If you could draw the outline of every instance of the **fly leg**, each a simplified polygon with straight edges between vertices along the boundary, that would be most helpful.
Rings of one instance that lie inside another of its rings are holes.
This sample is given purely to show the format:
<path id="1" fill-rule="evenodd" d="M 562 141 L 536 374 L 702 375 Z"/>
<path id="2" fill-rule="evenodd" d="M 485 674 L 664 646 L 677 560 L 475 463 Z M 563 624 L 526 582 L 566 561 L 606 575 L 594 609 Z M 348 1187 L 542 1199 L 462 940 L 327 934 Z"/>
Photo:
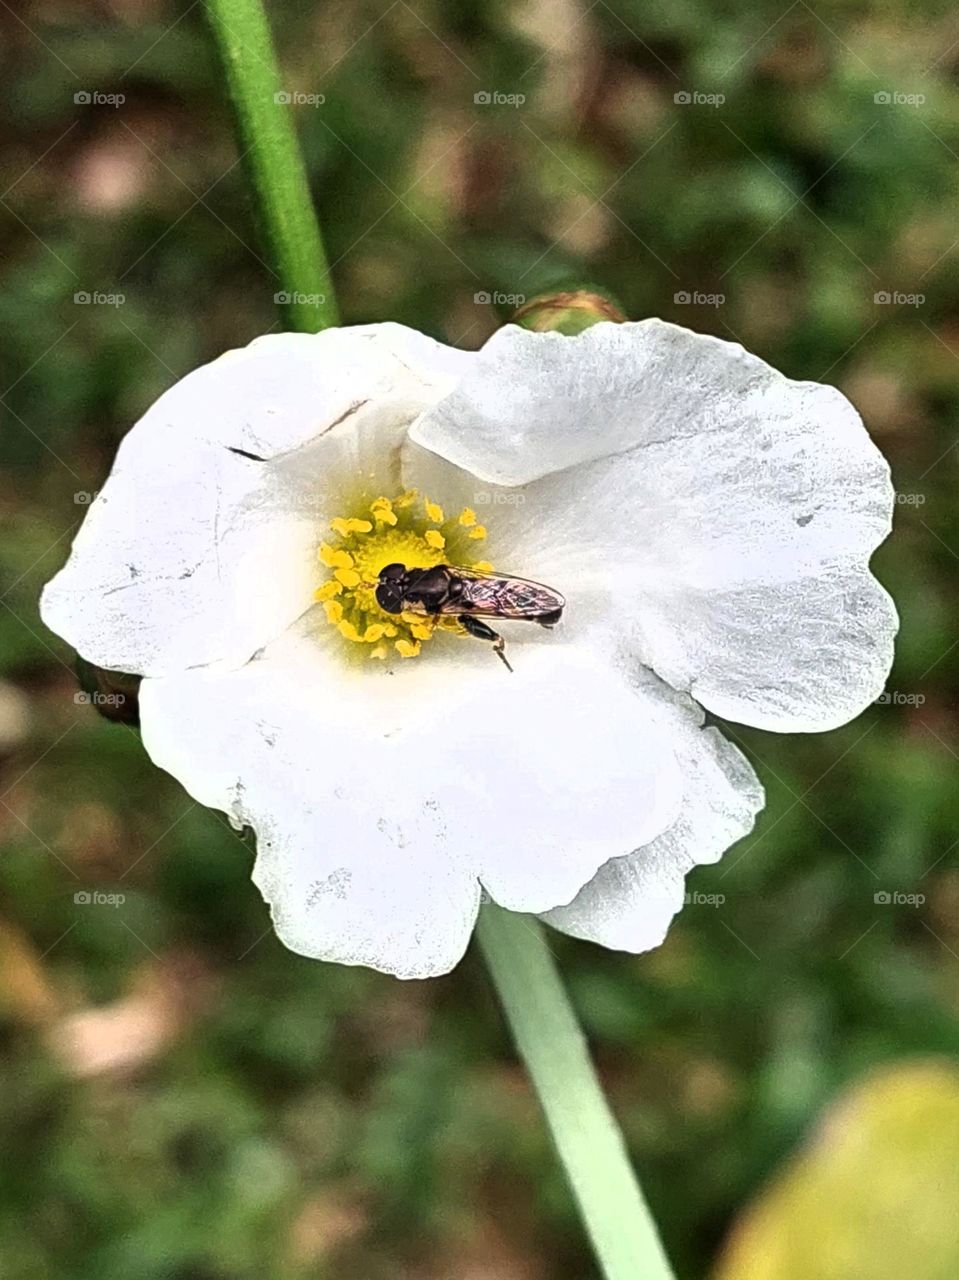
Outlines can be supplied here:
<path id="1" fill-rule="evenodd" d="M 457 620 L 467 633 L 475 638 L 492 642 L 493 649 L 510 672 L 514 671 L 504 653 L 505 643 L 503 637 L 481 620 L 468 614 L 459 614 Z"/>

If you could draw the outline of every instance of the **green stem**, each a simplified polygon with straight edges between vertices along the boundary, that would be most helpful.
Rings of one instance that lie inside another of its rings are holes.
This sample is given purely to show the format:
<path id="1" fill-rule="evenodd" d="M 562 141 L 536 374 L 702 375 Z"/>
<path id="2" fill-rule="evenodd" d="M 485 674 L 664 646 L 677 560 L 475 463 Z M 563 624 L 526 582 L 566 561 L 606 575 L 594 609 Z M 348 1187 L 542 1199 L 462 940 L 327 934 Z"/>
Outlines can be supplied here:
<path id="1" fill-rule="evenodd" d="M 537 920 L 488 905 L 481 912 L 477 934 L 522 1058 L 526 1064 L 606 1280 L 672 1280 L 672 1274 L 647 1207 L 631 1167 L 625 1145 L 593 1070 L 583 1034 L 570 1005 Z M 292 106 L 284 96 L 261 0 L 205 0 L 208 18 L 217 39 L 235 107 L 242 142 L 279 284 L 290 300 L 283 304 L 293 328 L 310 333 L 338 323 L 336 303 L 321 237 L 291 119 Z"/>
<path id="2" fill-rule="evenodd" d="M 295 108 L 280 81 L 267 20 L 260 0 L 205 0 L 206 12 L 216 39 L 233 100 L 246 165 L 256 192 L 271 261 L 281 289 L 277 299 L 293 329 L 311 333 L 338 324 L 337 307 L 322 240 L 292 119 Z"/>
<path id="3" fill-rule="evenodd" d="M 652 1218 L 632 1168 L 623 1138 L 598 1082 L 583 1033 L 570 1004 L 538 920 L 488 904 L 482 909 L 476 932 L 520 1054 L 532 1079 L 605 1280 L 672 1280 L 673 1275 Z"/>

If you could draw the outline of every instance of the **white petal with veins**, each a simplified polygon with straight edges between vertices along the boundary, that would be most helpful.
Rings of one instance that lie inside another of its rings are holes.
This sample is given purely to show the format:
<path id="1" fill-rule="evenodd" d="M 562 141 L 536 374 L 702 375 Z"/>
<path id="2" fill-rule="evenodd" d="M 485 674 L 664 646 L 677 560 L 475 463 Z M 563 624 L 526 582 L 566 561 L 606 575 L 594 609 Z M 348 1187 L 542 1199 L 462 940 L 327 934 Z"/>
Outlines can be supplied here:
<path id="1" fill-rule="evenodd" d="M 652 676 L 647 684 L 672 732 L 671 739 L 683 776 L 684 798 L 676 823 L 654 840 L 625 858 L 617 858 L 604 865 L 569 905 L 545 913 L 542 918 L 559 930 L 612 948 L 637 953 L 658 946 L 665 938 L 671 919 L 683 907 L 686 875 L 694 866 L 717 862 L 728 847 L 749 833 L 764 802 L 764 792 L 745 756 L 715 728 L 703 726 L 703 712 L 687 699 L 674 693 Z"/>
<path id="2" fill-rule="evenodd" d="M 647 842 L 674 823 L 681 802 L 679 769 L 652 699 L 586 650 L 568 646 L 530 648 L 511 677 L 484 645 L 448 636 L 445 662 L 401 661 L 392 674 L 377 663 L 356 669 L 312 631 L 314 618 L 238 671 L 210 670 L 144 681 L 140 696 L 144 743 L 155 762 L 175 775 L 196 799 L 254 827 L 259 837 L 255 879 L 272 906 L 276 930 L 287 945 L 303 954 L 419 977 L 446 971 L 461 956 L 472 926 L 480 884 L 504 907 L 538 912 L 570 899 L 607 858 Z"/>
<path id="3" fill-rule="evenodd" d="M 41 613 L 47 625 L 98 666 L 137 673 L 158 674 L 216 661 L 242 662 L 304 612 L 318 583 L 316 548 L 341 499 L 344 477 L 389 487 L 396 484 L 396 453 L 410 420 L 451 385 L 471 358 L 395 324 L 311 334 L 283 334 L 264 337 L 188 374 L 163 395 L 125 437 L 108 481 L 88 513 L 66 566 L 44 590 Z"/>
<path id="4" fill-rule="evenodd" d="M 869 571 L 869 557 L 890 531 L 894 499 L 888 468 L 849 402 L 835 388 L 790 380 L 739 346 L 655 321 L 623 325 L 601 324 L 574 339 L 505 328 L 491 340 L 456 391 L 417 421 L 403 452 L 406 481 L 437 484 L 441 475 L 457 494 L 482 494 L 490 517 L 489 554 L 499 566 L 540 578 L 589 602 L 589 619 L 625 636 L 637 661 L 726 718 L 780 731 L 819 731 L 847 722 L 876 698 L 889 672 L 897 620 L 891 600 Z M 472 474 L 507 479 L 507 485 L 475 480 Z"/>

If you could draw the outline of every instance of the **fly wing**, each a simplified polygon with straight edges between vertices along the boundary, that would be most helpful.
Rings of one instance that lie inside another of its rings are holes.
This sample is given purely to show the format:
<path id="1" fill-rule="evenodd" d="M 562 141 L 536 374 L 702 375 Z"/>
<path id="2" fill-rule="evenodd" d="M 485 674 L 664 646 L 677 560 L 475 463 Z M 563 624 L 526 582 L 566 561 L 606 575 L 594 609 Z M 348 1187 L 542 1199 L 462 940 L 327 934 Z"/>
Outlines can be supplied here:
<path id="1" fill-rule="evenodd" d="M 533 581 L 517 577 L 456 568 L 452 570 L 463 583 L 463 591 L 459 599 L 444 605 L 443 612 L 466 612 L 479 616 L 521 619 L 533 619 L 561 611 L 565 604 L 564 597 L 551 588 Z"/>

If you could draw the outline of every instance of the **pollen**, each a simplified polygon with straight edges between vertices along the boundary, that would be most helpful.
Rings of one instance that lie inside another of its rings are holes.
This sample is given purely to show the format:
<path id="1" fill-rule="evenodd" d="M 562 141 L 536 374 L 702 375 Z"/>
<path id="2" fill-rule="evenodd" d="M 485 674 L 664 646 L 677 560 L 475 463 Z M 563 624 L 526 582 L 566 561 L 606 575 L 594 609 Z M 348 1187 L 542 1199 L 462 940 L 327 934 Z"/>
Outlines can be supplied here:
<path id="1" fill-rule="evenodd" d="M 318 553 L 320 560 L 329 567 L 338 568 L 351 568 L 353 564 L 352 558 L 346 550 L 335 548 L 324 542 L 320 546 Z"/>
<path id="2" fill-rule="evenodd" d="M 342 537 L 347 536 L 351 533 L 356 532 L 366 533 L 371 531 L 373 527 L 372 523 L 366 519 L 348 518 L 338 518 L 330 521 L 330 528 Z"/>
<path id="3" fill-rule="evenodd" d="M 398 517 L 393 509 L 393 505 L 390 499 L 383 497 L 379 497 L 370 506 L 370 511 L 377 523 L 383 523 L 392 526 L 396 526 L 398 522 Z"/>
<path id="4" fill-rule="evenodd" d="M 335 629 L 344 654 L 390 667 L 398 659 L 417 658 L 436 637 L 465 634 L 454 615 L 432 616 L 408 607 L 398 614 L 382 610 L 375 597 L 381 569 L 396 562 L 410 569 L 428 569 L 441 564 L 490 573 L 494 566 L 488 561 L 475 561 L 475 540 L 486 537 L 486 529 L 477 523 L 476 513 L 468 508 L 447 518 L 443 505 L 410 489 L 392 497 L 374 492 L 357 498 L 346 511 L 329 521 L 330 537 L 321 543 L 316 554 L 325 574 L 313 594 L 328 625 Z"/>

